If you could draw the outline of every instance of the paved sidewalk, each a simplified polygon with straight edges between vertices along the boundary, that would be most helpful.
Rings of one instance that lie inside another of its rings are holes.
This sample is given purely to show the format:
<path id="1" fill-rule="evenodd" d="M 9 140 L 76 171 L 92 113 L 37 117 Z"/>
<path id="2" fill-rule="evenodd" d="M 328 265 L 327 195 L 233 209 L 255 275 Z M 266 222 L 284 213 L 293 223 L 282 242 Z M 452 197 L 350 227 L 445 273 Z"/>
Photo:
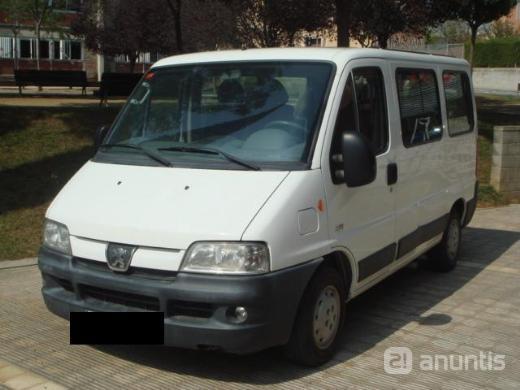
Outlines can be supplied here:
<path id="1" fill-rule="evenodd" d="M 245 357 L 156 347 L 109 347 L 69 346 L 68 322 L 49 313 L 44 306 L 39 291 L 41 285 L 40 276 L 36 266 L 0 269 L 0 359 L 47 380 L 69 388 L 111 389 L 116 388 L 247 388 L 259 385 L 290 389 L 312 388 L 437 389 L 520 389 L 520 204 L 503 208 L 478 210 L 473 222 L 464 232 L 460 266 L 449 274 L 438 274 L 416 265 L 410 266 L 347 305 L 348 319 L 344 330 L 341 350 L 333 361 L 318 369 L 301 368 L 288 363 L 276 349 Z M 479 356 L 480 352 L 504 355 L 505 368 L 501 371 L 475 370 L 472 362 L 468 369 L 444 370 L 442 363 L 438 371 L 421 370 L 423 359 L 434 355 Z M 383 362 L 385 349 L 398 346 L 409 347 L 413 353 L 413 370 L 407 375 L 393 375 L 385 373 Z M 7 385 L 0 380 L 0 390 Z"/>

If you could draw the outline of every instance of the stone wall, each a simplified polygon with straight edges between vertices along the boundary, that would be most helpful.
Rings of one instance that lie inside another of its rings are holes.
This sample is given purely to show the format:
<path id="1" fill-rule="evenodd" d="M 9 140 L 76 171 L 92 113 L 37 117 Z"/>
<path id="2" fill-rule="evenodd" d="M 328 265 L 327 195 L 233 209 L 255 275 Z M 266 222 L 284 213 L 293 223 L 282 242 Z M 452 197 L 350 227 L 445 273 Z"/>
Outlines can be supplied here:
<path id="1" fill-rule="evenodd" d="M 507 92 L 518 92 L 520 81 L 520 68 L 474 68 L 473 73 L 473 82 L 475 89 L 480 90 Z"/>
<path id="2" fill-rule="evenodd" d="M 491 185 L 498 191 L 502 192 L 507 197 L 512 197 L 516 198 L 520 197 L 520 126 L 498 126 L 494 128 L 494 137 L 492 163 L 491 176 Z"/>

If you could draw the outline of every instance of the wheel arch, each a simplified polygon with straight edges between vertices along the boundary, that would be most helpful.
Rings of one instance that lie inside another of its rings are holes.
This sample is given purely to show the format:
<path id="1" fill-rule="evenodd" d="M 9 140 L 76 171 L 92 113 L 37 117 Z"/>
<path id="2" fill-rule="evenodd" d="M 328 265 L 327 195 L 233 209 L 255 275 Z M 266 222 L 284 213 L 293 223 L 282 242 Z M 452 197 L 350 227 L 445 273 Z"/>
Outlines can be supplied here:
<path id="1" fill-rule="evenodd" d="M 454 211 L 457 211 L 459 215 L 461 222 L 464 221 L 467 207 L 466 206 L 466 201 L 462 198 L 460 198 L 455 201 L 450 210 L 450 213 Z"/>
<path id="2" fill-rule="evenodd" d="M 354 273 L 353 260 L 344 251 L 336 250 L 324 256 L 324 260 L 319 268 L 326 266 L 328 266 L 336 269 L 340 274 L 344 284 L 345 290 L 347 294 L 347 299 L 350 299 L 353 283 Z"/>

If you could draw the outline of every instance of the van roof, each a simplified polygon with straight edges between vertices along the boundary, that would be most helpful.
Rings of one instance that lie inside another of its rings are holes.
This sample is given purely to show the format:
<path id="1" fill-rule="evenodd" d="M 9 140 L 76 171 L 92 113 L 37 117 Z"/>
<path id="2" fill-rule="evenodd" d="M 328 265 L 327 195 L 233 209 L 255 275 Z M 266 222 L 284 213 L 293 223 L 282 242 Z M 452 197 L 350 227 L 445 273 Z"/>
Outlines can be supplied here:
<path id="1" fill-rule="evenodd" d="M 165 66 L 198 63 L 249 61 L 271 61 L 290 60 L 317 61 L 317 60 L 334 62 L 338 65 L 342 65 L 353 59 L 360 58 L 373 58 L 410 61 L 451 65 L 468 66 L 468 61 L 447 56 L 431 55 L 432 54 L 378 49 L 350 48 L 270 48 L 266 49 L 227 50 L 193 53 L 173 56 L 162 59 L 155 63 L 152 68 Z"/>

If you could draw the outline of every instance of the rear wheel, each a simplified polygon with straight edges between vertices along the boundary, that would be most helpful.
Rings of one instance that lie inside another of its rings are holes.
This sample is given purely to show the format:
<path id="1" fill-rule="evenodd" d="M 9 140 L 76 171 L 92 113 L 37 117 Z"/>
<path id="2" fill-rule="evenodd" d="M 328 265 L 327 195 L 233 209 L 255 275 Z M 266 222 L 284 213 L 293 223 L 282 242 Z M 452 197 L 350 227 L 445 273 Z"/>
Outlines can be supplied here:
<path id="1" fill-rule="evenodd" d="M 330 267 L 324 267 L 314 276 L 306 290 L 301 302 L 291 338 L 285 348 L 287 357 L 297 363 L 309 366 L 316 366 L 324 363 L 332 357 L 337 348 L 339 335 L 344 321 L 344 306 L 346 294 L 342 279 L 337 271 Z"/>
<path id="2" fill-rule="evenodd" d="M 428 253 L 429 261 L 433 268 L 442 272 L 448 272 L 455 268 L 458 258 L 460 248 L 461 234 L 461 216 L 457 211 L 453 210 L 450 215 L 449 221 L 445 231 L 444 230 L 442 241 Z"/>

